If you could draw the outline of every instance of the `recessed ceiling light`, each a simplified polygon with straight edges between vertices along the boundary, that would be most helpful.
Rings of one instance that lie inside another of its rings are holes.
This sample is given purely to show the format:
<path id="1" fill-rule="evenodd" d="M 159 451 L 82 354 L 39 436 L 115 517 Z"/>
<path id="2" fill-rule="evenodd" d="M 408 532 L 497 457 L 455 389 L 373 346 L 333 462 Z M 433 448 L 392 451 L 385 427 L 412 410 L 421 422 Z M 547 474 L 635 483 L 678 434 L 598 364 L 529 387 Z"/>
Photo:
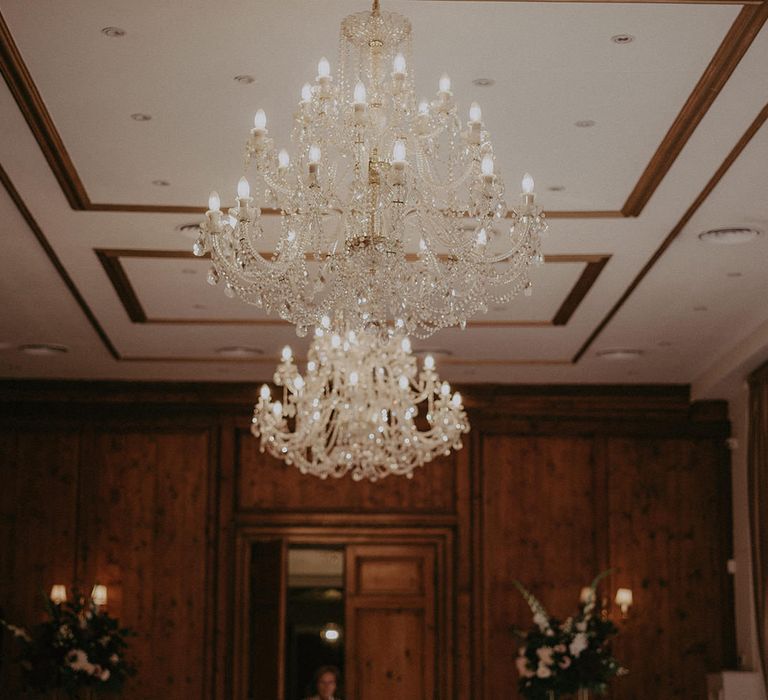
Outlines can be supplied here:
<path id="1" fill-rule="evenodd" d="M 554 186 L 549 186 L 547 189 L 552 192 L 560 192 L 566 190 L 565 186 L 561 185 L 552 185 Z"/>
<path id="2" fill-rule="evenodd" d="M 618 34 L 611 37 L 611 41 L 617 44 L 627 44 L 633 42 L 635 38 L 632 34 Z"/>
<path id="3" fill-rule="evenodd" d="M 751 241 L 758 237 L 761 233 L 758 229 L 747 227 L 725 227 L 727 228 L 712 229 L 698 234 L 698 239 L 704 242 L 721 245 L 735 245 Z"/>
<path id="4" fill-rule="evenodd" d="M 150 121 L 153 117 L 151 115 L 144 113 L 134 113 L 130 115 L 131 119 L 135 121 L 142 122 Z"/>
<path id="5" fill-rule="evenodd" d="M 608 349 L 606 350 L 598 351 L 597 356 L 603 359 L 614 361 L 623 361 L 636 360 L 643 356 L 643 351 L 638 349 Z"/>
<path id="6" fill-rule="evenodd" d="M 110 26 L 101 29 L 101 33 L 111 38 L 118 38 L 122 37 L 126 35 L 126 31 L 118 27 Z"/>
<path id="7" fill-rule="evenodd" d="M 160 179 L 152 180 L 152 184 L 156 186 L 162 187 L 166 187 L 170 186 L 171 183 L 169 181 Z"/>
<path id="8" fill-rule="evenodd" d="M 37 344 L 27 344 L 19 346 L 19 350 L 29 355 L 38 356 L 53 356 L 67 353 L 69 349 L 66 345 L 39 343 Z"/>
<path id="9" fill-rule="evenodd" d="M 731 272 L 727 273 L 727 276 L 731 278 L 738 278 L 743 276 L 743 273 L 736 271 L 735 272 Z"/>
<path id="10" fill-rule="evenodd" d="M 249 358 L 263 355 L 263 351 L 259 348 L 240 346 L 233 346 L 229 347 L 223 347 L 216 350 L 217 354 L 229 358 Z"/>
<path id="11" fill-rule="evenodd" d="M 596 125 L 596 122 L 593 120 L 580 120 L 575 122 L 575 126 L 581 128 L 588 128 L 592 127 Z"/>
<path id="12" fill-rule="evenodd" d="M 255 78 L 251 75 L 245 74 L 237 75 L 232 79 L 237 82 L 241 84 L 251 84 L 255 82 Z"/>
<path id="13" fill-rule="evenodd" d="M 483 87 L 489 87 L 495 85 L 495 80 L 488 78 L 479 77 L 481 78 L 476 78 L 472 80 L 472 84 L 476 86 Z"/>

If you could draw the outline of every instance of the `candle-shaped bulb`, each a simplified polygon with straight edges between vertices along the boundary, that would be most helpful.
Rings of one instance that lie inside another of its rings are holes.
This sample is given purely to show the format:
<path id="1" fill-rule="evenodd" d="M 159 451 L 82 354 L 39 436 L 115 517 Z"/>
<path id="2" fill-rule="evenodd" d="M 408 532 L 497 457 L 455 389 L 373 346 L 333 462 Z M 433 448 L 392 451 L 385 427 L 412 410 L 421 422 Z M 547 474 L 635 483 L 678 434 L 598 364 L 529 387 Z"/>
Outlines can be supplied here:
<path id="1" fill-rule="evenodd" d="M 59 605 L 67 601 L 66 585 L 60 584 L 53 584 L 50 594 L 50 599 L 54 604 Z"/>
<path id="2" fill-rule="evenodd" d="M 406 353 L 410 353 L 412 351 L 412 347 L 410 339 L 406 337 L 402 339 L 401 343 L 401 347 L 402 351 Z"/>
<path id="3" fill-rule="evenodd" d="M 594 594 L 592 587 L 582 587 L 580 593 L 580 602 L 585 603 L 589 602 L 593 598 Z"/>
<path id="4" fill-rule="evenodd" d="M 312 145 L 309 149 L 309 162 L 313 164 L 318 164 L 320 160 L 321 156 L 321 152 L 320 148 L 316 145 Z"/>
<path id="5" fill-rule="evenodd" d="M 482 158 L 481 165 L 481 171 L 484 176 L 490 176 L 494 174 L 494 164 L 493 155 L 487 154 Z"/>
<path id="6" fill-rule="evenodd" d="M 440 393 L 444 396 L 448 396 L 451 392 L 450 386 L 448 382 L 443 382 L 440 388 Z"/>
<path id="7" fill-rule="evenodd" d="M 281 149 L 278 154 L 278 162 L 279 168 L 284 169 L 288 168 L 290 164 L 290 157 L 286 149 Z"/>
<path id="8" fill-rule="evenodd" d="M 270 389 L 268 385 L 265 384 L 261 386 L 260 391 L 260 397 L 265 401 L 269 400 L 271 395 Z"/>
<path id="9" fill-rule="evenodd" d="M 435 361 L 433 356 L 431 355 L 427 355 L 424 359 L 424 368 L 427 370 L 433 370 L 435 366 Z"/>
<path id="10" fill-rule="evenodd" d="M 352 371 L 349 375 L 349 384 L 353 386 L 355 386 L 358 384 L 359 376 L 357 372 L 356 371 Z"/>
<path id="11" fill-rule="evenodd" d="M 258 109 L 254 117 L 254 128 L 261 131 L 265 130 L 267 121 L 266 115 L 264 109 Z"/>
<path id="12" fill-rule="evenodd" d="M 482 228 L 478 231 L 476 240 L 478 244 L 482 246 L 487 244 L 488 239 L 486 229 Z"/>
<path id="13" fill-rule="evenodd" d="M 525 194 L 534 194 L 534 179 L 529 173 L 525 173 L 525 174 L 522 180 L 522 192 Z"/>
<path id="14" fill-rule="evenodd" d="M 404 163 L 406 158 L 406 146 L 405 141 L 401 139 L 397 139 L 394 143 L 393 149 L 392 162 L 395 163 Z"/>
<path id="15" fill-rule="evenodd" d="M 331 325 L 331 320 L 329 316 L 327 315 L 323 315 L 320 320 L 320 322 L 321 326 L 325 329 L 329 329 Z"/>
<path id="16" fill-rule="evenodd" d="M 282 359 L 284 362 L 288 362 L 291 360 L 292 356 L 292 351 L 290 347 L 291 346 L 286 345 L 282 350 L 281 355 Z"/>
<path id="17" fill-rule="evenodd" d="M 318 63 L 318 78 L 326 78 L 330 77 L 330 64 L 326 57 L 322 57 Z"/>
<path id="18" fill-rule="evenodd" d="M 94 585 L 92 590 L 91 597 L 92 601 L 95 606 L 105 606 L 107 603 L 107 588 L 105 585 L 97 584 Z"/>
<path id="19" fill-rule="evenodd" d="M 220 208 L 220 197 L 216 191 L 212 191 L 209 196 L 208 205 L 210 211 L 218 211 Z"/>
<path id="20" fill-rule="evenodd" d="M 243 199 L 249 198 L 250 194 L 250 187 L 247 180 L 244 176 L 239 179 L 237 187 L 237 192 L 238 198 Z"/>
<path id="21" fill-rule="evenodd" d="M 333 334 L 331 338 L 331 344 L 334 349 L 338 349 L 341 345 L 341 337 L 337 334 Z"/>
<path id="22" fill-rule="evenodd" d="M 297 391 L 301 391 L 304 387 L 305 383 L 301 375 L 297 375 L 294 379 L 294 386 Z"/>
<path id="23" fill-rule="evenodd" d="M 428 101 L 424 100 L 420 102 L 418 106 L 418 110 L 419 114 L 423 115 L 427 115 L 429 111 L 429 106 Z"/>
<path id="24" fill-rule="evenodd" d="M 282 417 L 283 409 L 281 401 L 276 401 L 272 407 L 272 411 L 276 419 L 280 419 Z"/>
<path id="25" fill-rule="evenodd" d="M 409 385 L 409 381 L 407 377 L 405 375 L 401 375 L 398 380 L 398 384 L 401 390 L 405 390 L 408 389 Z"/>
<path id="26" fill-rule="evenodd" d="M 365 105 L 367 101 L 367 95 L 365 85 L 360 80 L 355 86 L 354 91 L 353 102 L 357 105 Z"/>
<path id="27" fill-rule="evenodd" d="M 482 122 L 482 112 L 480 106 L 477 102 L 472 102 L 469 111 L 469 118 L 470 122 L 477 123 Z"/>
<path id="28" fill-rule="evenodd" d="M 462 397 L 459 391 L 453 393 L 453 395 L 451 399 L 451 404 L 456 408 L 460 407 L 462 404 Z"/>
<path id="29" fill-rule="evenodd" d="M 404 56 L 402 53 L 398 53 L 394 58 L 393 63 L 393 72 L 400 75 L 405 74 L 406 70 L 406 61 Z"/>
<path id="30" fill-rule="evenodd" d="M 302 102 L 310 102 L 312 98 L 312 89 L 310 83 L 305 83 L 301 89 L 301 98 Z"/>
<path id="31" fill-rule="evenodd" d="M 445 93 L 449 93 L 451 89 L 451 83 L 450 79 L 448 75 L 444 73 L 439 80 L 439 91 Z"/>

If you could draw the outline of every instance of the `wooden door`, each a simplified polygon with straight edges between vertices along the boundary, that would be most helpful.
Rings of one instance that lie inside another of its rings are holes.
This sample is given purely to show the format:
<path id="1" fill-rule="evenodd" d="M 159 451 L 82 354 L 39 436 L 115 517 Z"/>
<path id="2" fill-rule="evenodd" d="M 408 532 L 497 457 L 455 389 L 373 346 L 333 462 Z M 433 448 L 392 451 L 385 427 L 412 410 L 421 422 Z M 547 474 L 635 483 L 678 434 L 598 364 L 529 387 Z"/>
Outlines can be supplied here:
<path id="1" fill-rule="evenodd" d="M 247 675 L 239 692 L 235 692 L 235 697 L 245 697 L 251 700 L 262 698 L 282 700 L 285 692 L 284 684 L 286 578 L 287 560 L 285 539 L 273 539 L 252 542 L 249 550 L 248 573 L 248 601 L 246 609 L 250 611 L 248 623 L 243 631 L 246 636 L 243 646 L 249 656 L 245 665 Z"/>
<path id="2" fill-rule="evenodd" d="M 366 544 L 348 546 L 346 552 L 346 700 L 431 700 L 437 697 L 435 677 L 436 661 L 436 602 L 435 547 L 428 545 L 405 544 L 389 545 Z"/>

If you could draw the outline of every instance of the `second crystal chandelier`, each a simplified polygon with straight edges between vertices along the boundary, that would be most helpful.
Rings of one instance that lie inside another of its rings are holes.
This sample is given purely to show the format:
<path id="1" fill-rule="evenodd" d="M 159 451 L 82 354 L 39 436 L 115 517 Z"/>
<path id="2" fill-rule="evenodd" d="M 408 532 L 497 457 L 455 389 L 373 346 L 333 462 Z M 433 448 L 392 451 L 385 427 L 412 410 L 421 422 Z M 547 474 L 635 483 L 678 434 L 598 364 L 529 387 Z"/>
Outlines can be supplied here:
<path id="1" fill-rule="evenodd" d="M 246 149 L 246 165 L 253 170 L 250 183 L 244 176 L 238 184 L 236 205 L 224 215 L 218 194 L 212 193 L 194 253 L 211 255 L 210 283 L 223 282 L 226 292 L 295 324 L 299 335 L 304 335 L 326 315 L 337 326 L 385 331 L 395 327 L 422 338 L 445 326 L 464 325 L 470 317 L 494 304 L 505 303 L 530 284 L 529 267 L 541 260 L 540 235 L 546 228 L 541 210 L 535 205 L 532 177 L 524 176 L 519 207 L 508 209 L 503 181 L 496 171 L 492 145 L 478 104 L 472 103 L 466 123 L 460 117 L 447 75 L 440 78 L 438 94 L 431 100 L 417 101 L 411 69 L 411 24 L 403 15 L 381 11 L 375 0 L 372 11 L 349 15 L 341 24 L 339 68 L 335 78 L 325 57 L 320 60 L 316 80 L 303 86 L 291 134 L 293 154 L 277 149 L 268 132 L 265 112 L 258 110 Z M 279 212 L 279 238 L 272 251 L 262 250 L 273 236 L 261 206 Z"/>

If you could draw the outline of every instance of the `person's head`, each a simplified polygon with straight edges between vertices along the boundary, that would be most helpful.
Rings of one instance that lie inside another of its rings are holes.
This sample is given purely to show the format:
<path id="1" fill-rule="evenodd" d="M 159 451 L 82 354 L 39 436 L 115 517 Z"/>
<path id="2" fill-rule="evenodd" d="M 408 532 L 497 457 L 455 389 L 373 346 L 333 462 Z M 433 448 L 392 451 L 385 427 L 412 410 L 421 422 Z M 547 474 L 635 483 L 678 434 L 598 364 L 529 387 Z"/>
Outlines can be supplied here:
<path id="1" fill-rule="evenodd" d="M 339 683 L 340 671 L 334 666 L 321 666 L 315 673 L 314 679 L 316 694 L 323 700 L 329 700 L 333 698 Z"/>

